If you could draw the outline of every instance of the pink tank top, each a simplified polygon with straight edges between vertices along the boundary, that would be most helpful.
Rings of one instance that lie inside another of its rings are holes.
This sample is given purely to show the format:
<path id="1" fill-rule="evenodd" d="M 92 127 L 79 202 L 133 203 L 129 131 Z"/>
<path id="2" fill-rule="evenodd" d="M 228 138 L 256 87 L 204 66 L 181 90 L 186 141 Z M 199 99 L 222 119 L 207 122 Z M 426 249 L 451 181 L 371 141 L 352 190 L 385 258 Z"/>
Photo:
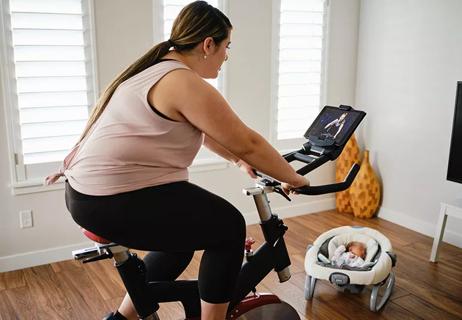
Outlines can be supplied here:
<path id="1" fill-rule="evenodd" d="M 147 99 L 148 92 L 153 85 L 169 72 L 176 69 L 189 67 L 178 61 L 163 61 L 143 71 L 122 83 L 114 93 L 101 116 L 84 139 L 71 153 L 65 160 L 63 173 L 67 178 L 70 185 L 79 192 L 90 195 L 110 195 L 177 181 L 188 180 L 188 169 L 203 143 L 203 133 L 188 122 L 179 122 L 166 119 L 155 113 L 151 108 Z"/>

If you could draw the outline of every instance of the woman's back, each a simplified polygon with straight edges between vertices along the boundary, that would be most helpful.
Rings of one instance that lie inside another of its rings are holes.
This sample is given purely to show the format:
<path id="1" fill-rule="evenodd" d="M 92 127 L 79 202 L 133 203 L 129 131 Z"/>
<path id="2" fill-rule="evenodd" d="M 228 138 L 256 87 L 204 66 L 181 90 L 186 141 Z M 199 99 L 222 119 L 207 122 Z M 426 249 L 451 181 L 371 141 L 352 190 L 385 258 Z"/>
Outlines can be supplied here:
<path id="1" fill-rule="evenodd" d="M 135 190 L 150 186 L 188 179 L 187 167 L 191 164 L 203 141 L 203 133 L 188 122 L 172 121 L 154 112 L 149 103 L 147 97 L 149 90 L 164 76 L 172 70 L 189 68 L 179 61 L 163 61 L 146 69 L 120 84 L 100 117 L 81 143 L 79 148 L 67 167 L 65 173 L 71 186 L 81 193 L 93 195 L 108 195 Z"/>

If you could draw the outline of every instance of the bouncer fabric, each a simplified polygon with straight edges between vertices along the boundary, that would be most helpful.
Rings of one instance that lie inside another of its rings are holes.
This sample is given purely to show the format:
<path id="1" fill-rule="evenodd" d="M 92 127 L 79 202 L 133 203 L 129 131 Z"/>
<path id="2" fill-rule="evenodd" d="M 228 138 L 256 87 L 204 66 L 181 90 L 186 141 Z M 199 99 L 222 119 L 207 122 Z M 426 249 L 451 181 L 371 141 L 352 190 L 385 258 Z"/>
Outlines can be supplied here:
<path id="1" fill-rule="evenodd" d="M 332 273 L 341 273 L 348 276 L 351 284 L 365 285 L 376 284 L 385 280 L 391 271 L 392 267 L 392 261 L 390 257 L 387 253 L 392 251 L 392 247 L 390 241 L 380 232 L 371 228 L 365 227 L 360 227 L 344 226 L 329 230 L 320 235 L 314 242 L 312 246 L 309 248 L 305 257 L 305 269 L 307 274 L 317 279 L 321 279 L 329 281 Z M 376 263 L 370 269 L 362 271 L 333 268 L 318 262 L 318 255 L 321 245 L 331 237 L 329 245 L 329 258 L 331 258 L 336 247 L 350 241 L 360 241 L 367 244 L 367 253 L 366 262 L 372 260 L 378 251 L 380 255 L 376 259 Z M 378 250 L 379 246 L 381 250 Z"/>
<path id="2" fill-rule="evenodd" d="M 342 245 L 347 246 L 347 244 L 353 241 L 361 242 L 365 244 L 367 249 L 366 250 L 366 256 L 364 260 L 366 262 L 370 262 L 377 252 L 378 250 L 378 244 L 376 240 L 371 237 L 367 235 L 362 233 L 348 232 L 349 233 L 340 234 L 333 237 L 329 242 L 328 246 L 329 260 L 331 260 L 337 248 Z"/>

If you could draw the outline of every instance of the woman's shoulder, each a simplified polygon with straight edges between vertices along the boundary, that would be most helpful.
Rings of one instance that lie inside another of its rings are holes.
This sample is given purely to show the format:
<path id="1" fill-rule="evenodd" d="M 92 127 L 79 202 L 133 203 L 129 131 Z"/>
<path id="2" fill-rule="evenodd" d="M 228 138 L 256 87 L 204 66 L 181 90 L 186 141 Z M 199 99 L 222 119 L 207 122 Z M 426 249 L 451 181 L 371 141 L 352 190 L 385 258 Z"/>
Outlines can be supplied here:
<path id="1" fill-rule="evenodd" d="M 191 70 L 187 65 L 182 62 L 178 60 L 172 59 L 161 59 L 160 61 L 148 68 L 149 69 L 154 70 L 158 70 L 167 71 L 180 69 L 183 70 L 187 70 L 191 71 Z"/>
<path id="2" fill-rule="evenodd" d="M 141 86 L 144 88 L 143 91 L 148 90 L 154 85 L 158 84 L 158 82 L 167 82 L 162 80 L 174 77 L 177 84 L 186 81 L 184 80 L 188 81 L 190 77 L 187 76 L 192 73 L 193 73 L 185 64 L 179 61 L 175 60 L 163 60 L 147 68 L 128 79 L 119 86 L 121 90 L 125 87 L 132 89 L 133 86 Z"/>
<path id="3" fill-rule="evenodd" d="M 183 108 L 193 108 L 199 104 L 204 105 L 203 97 L 213 97 L 213 92 L 214 88 L 211 86 L 194 71 L 188 68 L 183 68 L 181 63 L 175 68 L 170 68 L 168 72 L 164 72 L 160 78 L 155 83 L 151 83 L 147 92 L 147 97 L 148 101 L 151 106 L 156 106 L 157 109 L 171 118 L 179 120 L 176 116 L 184 111 Z M 207 103 L 212 99 L 206 99 Z"/>
<path id="4" fill-rule="evenodd" d="M 180 63 L 169 69 L 169 71 L 165 73 L 159 82 L 160 85 L 164 85 L 169 87 L 178 94 L 182 92 L 195 92 L 199 93 L 208 90 L 208 83 L 195 72 L 185 66 L 185 68 L 180 67 L 185 64 Z"/>

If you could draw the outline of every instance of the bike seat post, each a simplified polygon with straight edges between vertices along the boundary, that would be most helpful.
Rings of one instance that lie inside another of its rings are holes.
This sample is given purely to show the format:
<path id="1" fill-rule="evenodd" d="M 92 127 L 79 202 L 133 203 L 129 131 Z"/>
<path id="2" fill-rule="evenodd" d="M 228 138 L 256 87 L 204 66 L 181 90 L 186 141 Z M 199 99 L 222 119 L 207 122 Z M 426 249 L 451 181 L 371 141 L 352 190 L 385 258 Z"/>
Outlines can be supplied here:
<path id="1" fill-rule="evenodd" d="M 76 250 L 72 253 L 75 259 L 81 260 L 85 263 L 96 261 L 104 259 L 113 258 L 115 267 L 117 268 L 119 274 L 132 301 L 136 311 L 141 319 L 155 320 L 159 319 L 156 312 L 159 308 L 159 304 L 151 300 L 151 291 L 146 276 L 146 269 L 143 261 L 137 257 L 136 253 L 131 253 L 128 248 L 103 238 L 87 230 L 82 229 L 84 235 L 95 242 L 95 247 Z"/>
<path id="2" fill-rule="evenodd" d="M 113 260 L 115 261 L 116 265 L 119 265 L 123 263 L 129 259 L 130 252 L 129 252 L 128 248 L 121 246 L 117 246 L 113 248 L 112 247 L 111 251 L 113 255 Z"/>

